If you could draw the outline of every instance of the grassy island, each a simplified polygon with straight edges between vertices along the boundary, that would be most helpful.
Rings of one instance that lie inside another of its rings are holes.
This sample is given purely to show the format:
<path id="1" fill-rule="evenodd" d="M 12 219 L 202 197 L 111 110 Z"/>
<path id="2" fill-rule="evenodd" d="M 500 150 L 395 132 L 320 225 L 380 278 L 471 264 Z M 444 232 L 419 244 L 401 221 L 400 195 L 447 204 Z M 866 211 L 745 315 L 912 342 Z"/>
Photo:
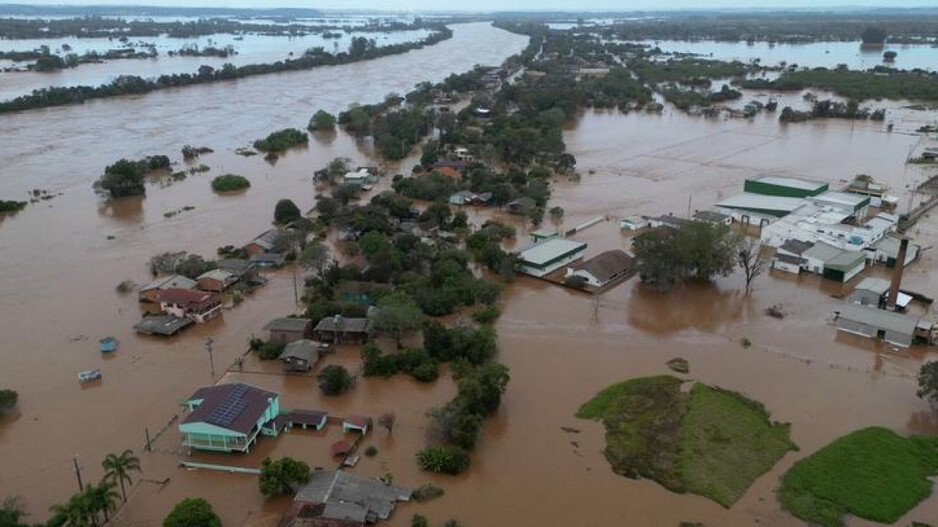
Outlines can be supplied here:
<path id="1" fill-rule="evenodd" d="M 649 478 L 677 493 L 689 492 L 707 497 L 726 507 L 732 506 L 758 477 L 766 472 L 789 451 L 798 449 L 789 436 L 789 425 L 771 422 L 769 414 L 762 405 L 737 393 L 697 383 L 688 390 L 682 390 L 683 381 L 670 375 L 628 380 L 606 388 L 580 408 L 577 417 L 602 421 L 606 428 L 605 456 L 616 473 L 632 478 Z"/>

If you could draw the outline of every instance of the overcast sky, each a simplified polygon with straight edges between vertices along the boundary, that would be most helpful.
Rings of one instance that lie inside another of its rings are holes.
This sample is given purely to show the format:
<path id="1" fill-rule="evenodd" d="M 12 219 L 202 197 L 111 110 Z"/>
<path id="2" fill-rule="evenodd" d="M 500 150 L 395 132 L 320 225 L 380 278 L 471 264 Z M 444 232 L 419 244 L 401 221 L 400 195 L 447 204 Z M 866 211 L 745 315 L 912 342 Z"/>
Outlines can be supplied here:
<path id="1" fill-rule="evenodd" d="M 372 9 L 404 11 L 409 10 L 486 10 L 615 10 L 619 11 L 758 7 L 763 8 L 804 8 L 860 6 L 865 7 L 933 7 L 935 0 L 625 0 L 480 0 L 467 1 L 441 0 L 315 0 L 311 1 L 295 0 L 70 0 L 0 0 L 0 3 L 23 3 L 52 5 L 71 4 L 150 5 L 224 7 L 298 7 L 332 9 Z"/>

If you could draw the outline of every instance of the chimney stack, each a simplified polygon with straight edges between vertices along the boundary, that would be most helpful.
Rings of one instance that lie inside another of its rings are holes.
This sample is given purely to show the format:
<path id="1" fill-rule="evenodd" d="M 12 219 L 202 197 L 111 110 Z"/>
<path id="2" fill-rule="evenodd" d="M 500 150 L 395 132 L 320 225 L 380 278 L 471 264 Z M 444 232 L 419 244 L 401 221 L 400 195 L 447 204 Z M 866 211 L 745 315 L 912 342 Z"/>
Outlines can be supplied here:
<path id="1" fill-rule="evenodd" d="M 887 308 L 891 310 L 895 310 L 905 264 L 909 241 L 907 237 L 903 237 L 900 242 L 900 246 L 897 255 L 888 296 Z"/>

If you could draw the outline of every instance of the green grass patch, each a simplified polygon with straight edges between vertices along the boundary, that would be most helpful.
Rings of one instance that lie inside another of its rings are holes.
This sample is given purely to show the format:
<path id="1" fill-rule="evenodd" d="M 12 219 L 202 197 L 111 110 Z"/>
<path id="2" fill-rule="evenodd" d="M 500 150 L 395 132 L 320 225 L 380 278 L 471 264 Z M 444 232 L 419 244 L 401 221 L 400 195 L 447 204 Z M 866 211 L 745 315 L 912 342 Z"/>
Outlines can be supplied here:
<path id="1" fill-rule="evenodd" d="M 767 471 L 790 450 L 798 450 L 789 437 L 789 424 L 771 423 L 769 414 L 762 405 L 739 394 L 696 383 L 691 389 L 687 413 L 681 426 L 680 457 L 681 476 L 690 492 L 708 497 L 728 508 L 739 499 L 756 479 Z"/>
<path id="2" fill-rule="evenodd" d="M 932 485 L 926 478 L 938 472 L 938 437 L 913 436 L 905 438 L 885 428 L 873 427 L 856 431 L 838 439 L 812 455 L 796 463 L 784 476 L 779 496 L 783 507 L 797 517 L 814 524 L 832 527 L 844 525 L 844 517 L 848 514 L 883 523 L 893 523 L 931 493 Z"/>
<path id="3" fill-rule="evenodd" d="M 768 413 L 761 404 L 735 393 L 697 383 L 688 391 L 682 391 L 683 380 L 666 375 L 628 380 L 604 389 L 579 409 L 577 417 L 602 421 L 606 429 L 605 456 L 616 473 L 632 478 L 648 478 L 675 492 L 689 492 L 705 496 L 729 508 L 741 497 L 756 478 L 768 471 L 786 452 L 798 448 L 789 440 L 789 425 L 770 422 Z"/>

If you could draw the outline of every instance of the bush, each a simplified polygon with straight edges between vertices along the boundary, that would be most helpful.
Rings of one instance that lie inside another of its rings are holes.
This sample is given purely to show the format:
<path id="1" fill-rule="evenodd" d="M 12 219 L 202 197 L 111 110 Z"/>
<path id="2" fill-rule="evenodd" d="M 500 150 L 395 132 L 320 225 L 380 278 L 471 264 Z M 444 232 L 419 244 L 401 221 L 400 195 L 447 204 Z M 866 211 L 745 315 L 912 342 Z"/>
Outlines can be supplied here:
<path id="1" fill-rule="evenodd" d="M 232 174 L 226 174 L 214 178 L 211 183 L 212 189 L 216 192 L 229 192 L 236 191 L 248 188 L 251 186 L 250 182 L 243 176 Z"/>
<path id="2" fill-rule="evenodd" d="M 427 518 L 423 516 L 418 514 L 413 514 L 411 521 L 411 527 L 428 527 L 429 525 Z"/>
<path id="3" fill-rule="evenodd" d="M 302 144 L 308 143 L 308 135 L 304 132 L 298 129 L 292 128 L 288 128 L 270 134 L 264 139 L 258 140 L 254 142 L 254 147 L 258 150 L 265 152 L 274 153 L 282 152 L 292 147 Z"/>
<path id="4" fill-rule="evenodd" d="M 0 213 L 14 212 L 24 209 L 28 202 L 21 202 L 12 200 L 8 201 L 0 200 Z"/>
<path id="5" fill-rule="evenodd" d="M 317 377 L 319 383 L 319 387 L 323 394 L 332 396 L 339 395 L 345 392 L 352 386 L 353 378 L 345 367 L 337 365 L 330 365 L 323 368 Z"/>
<path id="6" fill-rule="evenodd" d="M 259 360 L 274 360 L 278 359 L 285 349 L 285 343 L 271 341 L 262 344 L 257 350 Z"/>
<path id="7" fill-rule="evenodd" d="M 2 389 L 0 392 L 0 416 L 11 410 L 16 406 L 18 399 L 18 394 L 16 391 L 8 389 Z"/>
<path id="8" fill-rule="evenodd" d="M 318 110 L 309 121 L 308 128 L 311 131 L 330 131 L 334 129 L 336 124 L 336 118 L 331 114 L 323 110 Z"/>
<path id="9" fill-rule="evenodd" d="M 295 460 L 289 457 L 284 457 L 274 462 L 268 457 L 262 461 L 261 472 L 258 483 L 261 493 L 265 496 L 271 497 L 286 494 L 293 494 L 295 488 L 308 482 L 310 478 L 310 468 L 305 462 Z"/>
<path id="10" fill-rule="evenodd" d="M 300 218 L 302 215 L 300 210 L 292 200 L 288 199 L 281 199 L 276 203 L 274 214 L 274 221 L 278 224 L 283 225 Z"/>
<path id="11" fill-rule="evenodd" d="M 365 449 L 364 454 L 368 457 L 373 457 L 378 454 L 378 450 L 374 445 L 370 445 Z"/>
<path id="12" fill-rule="evenodd" d="M 413 491 L 412 496 L 416 502 L 425 502 L 440 497 L 444 495 L 444 490 L 441 488 L 432 484 L 427 483 L 427 484 L 422 485 Z"/>
<path id="13" fill-rule="evenodd" d="M 473 313 L 472 318 L 477 322 L 481 324 L 490 324 L 499 318 L 501 311 L 497 306 L 491 305 L 483 308 Z"/>
<path id="14" fill-rule="evenodd" d="M 467 469 L 470 463 L 469 457 L 466 451 L 456 446 L 442 445 L 443 446 L 428 446 L 417 453 L 418 464 L 421 470 L 437 473 L 456 475 Z"/>
<path id="15" fill-rule="evenodd" d="M 145 194 L 144 179 L 145 170 L 141 163 L 132 161 L 125 159 L 121 159 L 115 163 L 106 167 L 104 173 L 95 184 L 96 188 L 108 193 L 113 198 Z"/>
<path id="16" fill-rule="evenodd" d="M 221 520 L 207 501 L 201 498 L 185 498 L 175 506 L 173 510 L 166 517 L 163 522 L 163 527 L 221 527 Z"/>

